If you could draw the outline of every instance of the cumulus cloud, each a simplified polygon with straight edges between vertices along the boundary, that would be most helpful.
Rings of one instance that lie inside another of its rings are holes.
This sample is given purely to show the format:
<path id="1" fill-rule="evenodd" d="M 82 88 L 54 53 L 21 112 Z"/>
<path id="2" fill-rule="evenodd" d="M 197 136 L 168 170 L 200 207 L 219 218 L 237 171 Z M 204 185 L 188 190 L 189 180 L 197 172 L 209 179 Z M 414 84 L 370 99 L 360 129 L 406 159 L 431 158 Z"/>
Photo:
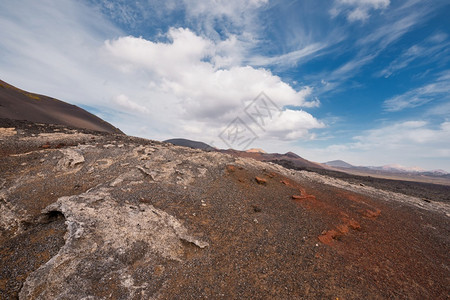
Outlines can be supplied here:
<path id="1" fill-rule="evenodd" d="M 285 140 L 314 139 L 315 135 L 308 132 L 312 129 L 324 128 L 325 124 L 315 118 L 309 113 L 302 110 L 296 110 L 286 109 L 281 113 L 279 117 L 272 119 L 267 118 L 265 121 L 266 127 L 265 126 L 266 131 L 262 137 L 263 138 L 276 138 Z"/>
<path id="2" fill-rule="evenodd" d="M 268 70 L 261 68 L 257 69 L 249 66 L 230 65 L 226 63 L 233 54 L 229 52 L 232 47 L 228 47 L 228 43 L 233 43 L 233 36 L 226 40 L 217 42 L 198 35 L 188 29 L 180 28 L 171 28 L 167 34 L 168 42 L 156 42 L 130 36 L 106 41 L 103 49 L 109 57 L 111 64 L 117 67 L 120 71 L 133 76 L 137 74 L 146 74 L 152 92 L 159 94 L 159 98 L 152 101 L 163 101 L 178 109 L 171 112 L 177 116 L 185 129 L 193 133 L 201 131 L 201 127 L 215 128 L 217 136 L 219 129 L 236 117 L 242 114 L 245 106 L 263 91 L 275 101 L 280 108 L 289 105 L 297 107 L 316 107 L 319 103 L 317 99 L 311 101 L 307 99 L 311 92 L 311 88 L 306 87 L 297 91 Z M 320 128 L 324 125 L 311 115 L 302 111 L 287 111 L 280 120 L 275 120 L 271 132 L 279 132 L 283 138 L 307 138 L 309 129 Z M 148 100 L 143 99 L 137 105 L 145 106 Z M 285 130 L 279 129 L 283 125 Z"/>
<path id="3" fill-rule="evenodd" d="M 340 14 L 345 14 L 349 22 L 359 21 L 363 21 L 367 20 L 370 16 L 370 10 L 379 10 L 386 9 L 390 4 L 390 0 L 335 0 L 335 5 L 330 11 L 331 16 L 335 17 Z"/>

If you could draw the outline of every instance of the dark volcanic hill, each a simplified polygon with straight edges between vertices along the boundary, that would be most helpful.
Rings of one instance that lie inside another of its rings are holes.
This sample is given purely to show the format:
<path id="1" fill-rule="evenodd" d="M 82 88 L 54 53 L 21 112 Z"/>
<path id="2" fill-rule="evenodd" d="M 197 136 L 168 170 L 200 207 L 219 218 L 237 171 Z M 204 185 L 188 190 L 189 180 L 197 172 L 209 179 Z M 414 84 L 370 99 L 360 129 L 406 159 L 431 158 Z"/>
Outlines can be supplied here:
<path id="1" fill-rule="evenodd" d="M 107 122 L 81 108 L 50 97 L 27 92 L 17 88 L 5 82 L 0 80 L 0 118 L 19 120 L 26 120 L 37 123 L 56 124 L 79 128 L 112 133 L 123 133 L 118 129 Z"/>
<path id="2" fill-rule="evenodd" d="M 333 167 L 344 168 L 353 168 L 353 165 L 350 164 L 344 161 L 340 160 L 332 160 L 334 161 L 329 161 L 324 163 L 325 165 Z"/>
<path id="3" fill-rule="evenodd" d="M 447 299 L 449 294 L 450 230 L 450 205 L 446 202 L 408 196 L 342 180 L 312 172 L 286 169 L 279 165 L 212 151 L 208 152 L 144 139 L 57 126 L 18 121 L 0 129 L 0 299 L 337 299 Z"/>
<path id="4" fill-rule="evenodd" d="M 288 166 L 292 168 L 311 169 L 311 170 L 318 169 L 323 169 L 323 166 L 317 163 L 309 161 L 292 152 L 288 152 L 284 154 L 274 153 L 251 152 L 234 150 L 232 149 L 228 149 L 226 150 L 217 150 L 223 153 L 229 154 L 237 157 L 252 158 L 259 161 L 276 163 L 284 166 Z"/>
<path id="5" fill-rule="evenodd" d="M 165 140 L 164 142 L 166 142 L 179 146 L 183 146 L 188 147 L 194 149 L 199 149 L 208 151 L 212 151 L 216 149 L 205 143 L 197 141 L 195 141 L 187 139 L 180 138 L 176 138 L 174 139 Z"/>

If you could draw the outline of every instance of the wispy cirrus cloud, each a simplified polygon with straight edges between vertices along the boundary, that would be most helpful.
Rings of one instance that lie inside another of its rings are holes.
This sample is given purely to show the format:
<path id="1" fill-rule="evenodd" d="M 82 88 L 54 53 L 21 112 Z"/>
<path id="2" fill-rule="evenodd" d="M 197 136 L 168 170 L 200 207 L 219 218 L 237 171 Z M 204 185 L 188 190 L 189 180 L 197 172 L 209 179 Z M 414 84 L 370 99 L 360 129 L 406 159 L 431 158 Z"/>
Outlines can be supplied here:
<path id="1" fill-rule="evenodd" d="M 311 44 L 306 46 L 306 47 L 283 54 L 276 56 L 269 57 L 265 56 L 260 56 L 258 55 L 249 57 L 246 62 L 253 66 L 280 66 L 291 67 L 295 65 L 301 61 L 303 62 L 317 55 L 322 50 L 328 46 L 327 44 L 317 43 Z"/>
<path id="2" fill-rule="evenodd" d="M 346 52 L 356 52 L 353 57 L 334 69 L 319 73 L 315 75 L 309 76 L 312 80 L 318 81 L 323 79 L 326 84 L 321 86 L 319 85 L 318 91 L 322 93 L 332 91 L 336 92 L 341 90 L 340 86 L 347 84 L 349 79 L 356 77 L 363 71 L 365 67 L 377 59 L 383 53 L 402 38 L 402 37 L 427 20 L 436 8 L 436 7 L 425 6 L 423 2 L 412 0 L 400 5 L 389 7 L 390 1 L 358 1 L 348 0 L 335 2 L 340 5 L 357 7 L 359 5 L 381 9 L 385 9 L 383 16 L 383 22 L 374 22 L 373 26 L 367 29 L 367 33 L 359 36 L 350 45 L 346 43 L 346 47 L 338 47 L 330 52 L 332 54 L 341 55 Z M 392 71 L 387 67 L 376 75 L 379 77 L 381 73 L 387 74 L 401 68 L 403 64 L 408 64 L 408 60 L 414 60 L 413 55 L 414 51 L 418 52 L 418 48 L 411 47 L 410 53 L 406 54 L 403 59 L 399 58 L 397 62 L 392 63 Z M 424 56 L 428 54 L 448 51 L 445 45 L 441 45 L 438 40 L 445 36 L 436 34 L 438 35 L 429 38 L 426 43 L 434 43 L 435 48 L 429 49 L 429 53 L 424 53 Z M 437 7 L 443 4 L 437 2 Z M 330 49 L 324 49 L 325 52 Z"/>
<path id="3" fill-rule="evenodd" d="M 390 76 L 398 71 L 403 69 L 409 66 L 413 62 L 420 59 L 424 59 L 426 64 L 436 61 L 441 60 L 449 51 L 450 42 L 446 41 L 448 36 L 444 33 L 438 33 L 426 39 L 426 40 L 421 43 L 416 44 L 410 47 L 404 51 L 399 57 L 394 60 L 384 69 L 376 74 L 378 76 L 382 76 L 386 78 Z M 413 64 L 416 66 L 418 64 Z"/>
<path id="4" fill-rule="evenodd" d="M 427 11 L 411 11 L 406 14 L 403 12 L 401 13 L 401 17 L 397 19 L 393 22 L 379 27 L 375 30 L 362 38 L 358 40 L 357 45 L 362 46 L 376 46 L 376 48 L 380 50 L 384 49 L 391 44 L 397 40 L 402 36 L 409 31 L 415 26 L 423 21 Z M 392 16 L 393 19 L 400 13 L 393 11 Z"/>
<path id="5" fill-rule="evenodd" d="M 391 98 L 384 101 L 383 106 L 385 111 L 390 112 L 395 112 L 410 108 L 418 107 L 426 104 L 432 101 L 438 100 L 441 101 L 450 100 L 450 71 L 444 71 L 435 81 L 418 88 L 416 88 L 405 93 Z"/>

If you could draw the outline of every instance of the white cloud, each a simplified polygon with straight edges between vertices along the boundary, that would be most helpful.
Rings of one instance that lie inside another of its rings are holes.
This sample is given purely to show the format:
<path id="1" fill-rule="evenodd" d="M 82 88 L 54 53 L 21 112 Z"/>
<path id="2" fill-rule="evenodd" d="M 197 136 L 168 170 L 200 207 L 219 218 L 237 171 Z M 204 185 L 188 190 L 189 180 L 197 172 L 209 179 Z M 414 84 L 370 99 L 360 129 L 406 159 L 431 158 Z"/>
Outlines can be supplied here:
<path id="1" fill-rule="evenodd" d="M 280 106 L 290 105 L 310 107 L 318 105 L 316 101 L 307 101 L 306 97 L 312 92 L 309 88 L 297 91 L 266 69 L 256 69 L 249 66 L 233 66 L 224 68 L 223 57 L 228 57 L 227 48 L 221 46 L 228 41 L 217 43 L 195 34 L 187 29 L 178 28 L 170 30 L 168 34 L 169 43 L 147 41 L 143 38 L 127 37 L 119 38 L 105 43 L 105 52 L 110 55 L 112 63 L 128 74 L 136 74 L 144 70 L 154 92 L 173 95 L 183 112 L 182 117 L 186 120 L 190 119 L 218 124 L 223 124 L 239 114 L 244 109 L 243 102 L 251 100 L 262 91 L 268 94 Z"/>
<path id="2" fill-rule="evenodd" d="M 394 97 L 384 101 L 383 106 L 386 111 L 391 112 L 395 112 L 410 108 L 418 107 L 428 103 L 432 101 L 442 101 L 450 99 L 450 71 L 446 71 L 435 81 L 423 86 L 409 91 L 403 94 Z"/>
<path id="3" fill-rule="evenodd" d="M 390 3 L 390 0 L 337 0 L 338 3 L 343 4 L 355 6 L 359 7 L 363 6 L 367 6 L 376 9 L 380 9 L 388 7 Z"/>
<path id="4" fill-rule="evenodd" d="M 279 139 L 288 140 L 311 139 L 315 137 L 308 130 L 324 128 L 325 124 L 315 118 L 310 114 L 301 110 L 293 110 L 287 109 L 282 112 L 280 116 L 271 120 L 268 119 L 264 122 L 268 125 L 265 127 L 266 131 L 261 137 L 263 139 L 277 138 Z"/>
<path id="5" fill-rule="evenodd" d="M 117 96 L 112 100 L 122 108 L 129 111 L 133 112 L 142 113 L 149 113 L 149 109 L 147 107 L 140 105 L 133 101 L 129 99 L 126 95 L 122 94 L 121 94 Z"/>
<path id="6" fill-rule="evenodd" d="M 356 8 L 348 14 L 347 19 L 352 22 L 355 21 L 363 21 L 369 18 L 369 14 L 368 14 L 367 10 L 365 10 L 360 8 Z"/>
<path id="7" fill-rule="evenodd" d="M 312 89 L 307 87 L 296 90 L 266 69 L 242 65 L 247 46 L 243 40 L 244 30 L 235 34 L 228 32 L 225 39 L 197 34 L 192 30 L 174 27 L 154 41 L 130 36 L 123 36 L 122 32 L 101 17 L 96 9 L 76 1 L 69 0 L 36 2 L 31 0 L 19 0 L 12 2 L 0 2 L 1 65 L 3 79 L 22 88 L 56 97 L 74 104 L 91 107 L 98 111 L 109 121 L 128 133 L 158 139 L 180 136 L 203 140 L 214 139 L 233 118 L 242 114 L 246 104 L 263 91 L 273 99 L 279 106 L 314 107 L 320 103 L 316 100 L 308 101 Z M 211 9 L 216 17 L 234 18 L 234 12 L 239 11 L 238 26 L 253 26 L 243 8 L 256 9 L 265 5 L 266 1 L 222 1 L 218 7 L 206 4 L 205 8 L 199 8 L 201 1 L 194 1 L 189 8 L 191 16 L 200 15 Z M 297 117 L 286 120 L 289 130 L 283 132 L 283 136 L 287 138 L 294 136 L 308 138 L 309 129 L 322 126 L 312 115 L 302 112 Z M 123 12 L 123 17 L 132 16 L 129 12 Z"/>
<path id="8" fill-rule="evenodd" d="M 335 6 L 330 10 L 330 14 L 333 18 L 342 13 L 347 15 L 347 20 L 351 22 L 358 21 L 363 21 L 367 20 L 370 16 L 369 12 L 372 10 L 379 10 L 386 9 L 390 4 L 390 0 L 335 0 Z"/>
<path id="9" fill-rule="evenodd" d="M 187 9 L 189 14 L 196 17 L 205 15 L 217 17 L 226 16 L 234 19 L 237 18 L 243 18 L 246 10 L 257 8 L 263 5 L 268 3 L 268 0 L 218 0 L 214 1 L 192 0 L 183 0 Z"/>
<path id="10" fill-rule="evenodd" d="M 367 130 L 354 137 L 354 142 L 334 144 L 324 148 L 320 148 L 308 149 L 300 148 L 308 158 L 319 160 L 326 158 L 326 160 L 341 159 L 354 165 L 373 166 L 380 166 L 395 163 L 407 166 L 419 165 L 428 170 L 437 169 L 442 169 L 450 171 L 450 121 L 444 121 L 437 125 L 437 126 L 422 120 L 410 120 L 408 121 L 398 122 L 382 126 L 378 128 Z"/>
<path id="11" fill-rule="evenodd" d="M 253 40 L 255 35 L 260 29 L 261 24 L 257 19 L 258 11 L 268 3 L 268 0 L 217 0 L 213 1 L 193 0 L 180 0 L 186 12 L 186 17 L 195 29 L 211 39 L 218 40 L 230 34 L 236 34 L 243 40 Z"/>

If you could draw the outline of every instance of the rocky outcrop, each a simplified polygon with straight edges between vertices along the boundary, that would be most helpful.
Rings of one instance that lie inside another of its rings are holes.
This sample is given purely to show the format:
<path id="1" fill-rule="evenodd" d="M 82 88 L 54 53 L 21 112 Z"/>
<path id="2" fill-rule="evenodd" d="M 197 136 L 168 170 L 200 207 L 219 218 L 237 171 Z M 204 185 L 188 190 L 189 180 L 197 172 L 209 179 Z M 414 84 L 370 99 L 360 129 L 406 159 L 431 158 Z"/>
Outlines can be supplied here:
<path id="1" fill-rule="evenodd" d="M 189 243 L 200 248 L 208 247 L 208 243 L 198 240 L 189 234 L 187 230 L 178 219 L 154 207 L 150 204 L 142 203 L 136 206 L 113 198 L 110 193 L 112 188 L 94 188 L 80 195 L 59 198 L 57 202 L 44 209 L 42 213 L 61 212 L 65 217 L 68 230 L 65 243 L 57 255 L 27 278 L 19 295 L 22 299 L 32 298 L 47 299 L 78 299 L 91 296 L 95 292 L 91 281 L 96 277 L 100 282 L 106 278 L 113 278 L 117 283 L 131 298 L 137 296 L 148 299 L 152 295 L 147 293 L 147 283 L 143 282 L 135 283 L 134 272 L 129 263 L 138 260 L 141 265 L 152 266 L 156 256 L 171 260 L 182 261 L 184 253 L 184 243 Z M 74 282 L 70 286 L 66 282 Z"/>

